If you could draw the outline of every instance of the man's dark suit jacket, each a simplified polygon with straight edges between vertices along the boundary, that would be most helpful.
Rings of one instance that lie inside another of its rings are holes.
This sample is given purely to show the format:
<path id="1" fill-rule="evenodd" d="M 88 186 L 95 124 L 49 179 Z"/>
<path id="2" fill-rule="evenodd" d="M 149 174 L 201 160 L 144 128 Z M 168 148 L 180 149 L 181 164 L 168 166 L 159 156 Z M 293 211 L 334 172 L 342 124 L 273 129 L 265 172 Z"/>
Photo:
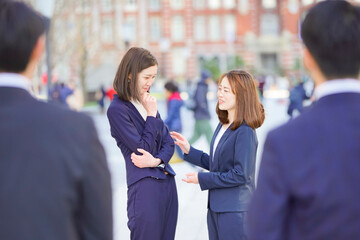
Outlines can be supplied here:
<path id="1" fill-rule="evenodd" d="M 360 239 L 360 93 L 342 93 L 322 97 L 308 110 L 298 117 L 277 129 L 270 132 L 265 143 L 262 161 L 259 174 L 257 189 L 250 208 L 249 217 L 249 235 L 251 240 L 311 240 L 351 240 Z"/>
<path id="2" fill-rule="evenodd" d="M 254 188 L 254 181 L 256 154 L 258 142 L 255 130 L 244 124 L 243 124 L 235 130 L 231 130 L 230 127 L 226 130 L 218 143 L 214 157 L 213 154 L 214 141 L 222 126 L 221 124 L 218 124 L 211 142 L 210 151 L 210 155 L 191 147 L 189 154 L 185 154 L 185 160 L 210 171 L 211 172 L 203 172 L 198 174 L 199 183 L 202 190 L 209 190 L 208 203 L 208 207 L 215 212 L 234 212 L 247 211 L 248 207 Z"/>
<path id="3" fill-rule="evenodd" d="M 50 105 L 36 100 L 25 90 L 18 88 L 0 87 L 0 240 L 108 240 L 112 239 L 112 207 L 110 177 L 104 152 L 91 119 L 84 115 Z"/>

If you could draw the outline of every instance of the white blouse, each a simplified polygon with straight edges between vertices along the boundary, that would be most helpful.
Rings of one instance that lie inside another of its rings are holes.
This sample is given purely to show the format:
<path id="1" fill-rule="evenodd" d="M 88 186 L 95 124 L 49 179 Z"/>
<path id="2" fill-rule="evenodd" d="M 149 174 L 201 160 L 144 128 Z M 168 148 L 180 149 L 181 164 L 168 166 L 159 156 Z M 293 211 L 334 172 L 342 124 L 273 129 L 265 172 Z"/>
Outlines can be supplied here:
<path id="1" fill-rule="evenodd" d="M 143 105 L 138 101 L 133 99 L 130 102 L 133 104 L 138 111 L 145 121 L 146 121 L 147 116 L 147 112 Z"/>
<path id="2" fill-rule="evenodd" d="M 214 141 L 213 152 L 213 157 L 215 154 L 215 152 L 218 144 L 221 138 L 227 129 L 229 127 L 226 127 L 222 126 L 217 135 Z"/>

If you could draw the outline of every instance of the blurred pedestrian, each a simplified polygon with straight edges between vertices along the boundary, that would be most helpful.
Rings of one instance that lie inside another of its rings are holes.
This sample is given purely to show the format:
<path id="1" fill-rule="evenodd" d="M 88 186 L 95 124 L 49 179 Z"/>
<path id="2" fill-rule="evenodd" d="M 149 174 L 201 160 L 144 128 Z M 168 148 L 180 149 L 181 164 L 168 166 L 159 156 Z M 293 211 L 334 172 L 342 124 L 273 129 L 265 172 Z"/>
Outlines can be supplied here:
<path id="1" fill-rule="evenodd" d="M 209 236 L 210 240 L 221 240 L 225 239 L 230 240 L 243 240 L 248 238 L 245 229 L 248 206 L 252 193 L 255 187 L 255 165 L 257 148 L 258 142 L 255 129 L 261 126 L 265 118 L 264 111 L 259 99 L 254 77 L 247 72 L 235 70 L 222 75 L 219 81 L 218 94 L 218 103 L 216 109 L 220 122 L 215 131 L 210 149 L 210 155 L 194 148 L 190 144 L 181 134 L 175 132 L 171 132 L 176 144 L 180 147 L 185 154 L 183 159 L 210 171 L 210 172 L 191 173 L 183 180 L 188 183 L 200 184 L 201 190 L 209 190 L 207 219 Z"/>
<path id="2" fill-rule="evenodd" d="M 59 95 L 60 103 L 67 107 L 69 107 L 68 103 L 67 102 L 67 98 L 74 93 L 74 90 L 67 85 L 68 84 L 62 83 L 61 82 L 60 87 L 61 85 Z"/>
<path id="3" fill-rule="evenodd" d="M 81 111 L 82 108 L 84 104 L 84 98 L 82 90 L 78 87 L 76 82 L 72 80 L 70 82 L 69 80 L 67 87 L 68 87 L 70 91 L 68 96 L 66 96 L 65 100 L 67 105 L 69 108 L 70 109 L 76 111 Z"/>
<path id="4" fill-rule="evenodd" d="M 310 9 L 301 26 L 301 36 L 305 46 L 303 53 L 305 65 L 314 79 L 316 85 L 314 94 L 316 101 L 310 108 L 295 119 L 269 133 L 265 142 L 256 191 L 249 212 L 249 227 L 250 239 L 283 240 L 301 239 L 318 240 L 360 239 L 360 190 L 359 186 L 360 180 L 360 83 L 359 79 L 360 61 L 360 8 L 352 6 L 348 1 L 324 1 L 318 3 Z"/>
<path id="5" fill-rule="evenodd" d="M 191 108 L 194 112 L 195 123 L 192 137 L 190 138 L 189 143 L 192 145 L 204 134 L 209 145 L 210 145 L 213 132 L 210 122 L 211 117 L 210 115 L 207 96 L 208 90 L 208 85 L 211 79 L 211 73 L 206 70 L 202 70 L 200 80 L 197 85 L 193 98 L 193 102 Z"/>
<path id="6" fill-rule="evenodd" d="M 287 112 L 287 113 L 292 119 L 294 116 L 294 111 L 297 111 L 299 115 L 303 110 L 303 104 L 304 100 L 311 98 L 308 96 L 304 87 L 304 83 L 301 81 L 290 91 L 289 98 L 289 104 Z"/>
<path id="7" fill-rule="evenodd" d="M 261 75 L 257 78 L 258 82 L 258 86 L 259 94 L 260 101 L 262 101 L 264 97 L 264 88 L 266 81 L 265 83 L 266 77 L 266 76 L 262 74 L 263 75 Z"/>
<path id="8" fill-rule="evenodd" d="M 111 132 L 123 154 L 125 161 L 128 190 L 128 226 L 131 232 L 131 239 L 146 239 L 169 240 L 174 239 L 177 220 L 178 202 L 176 186 L 174 177 L 175 173 L 168 163 L 174 152 L 174 144 L 167 128 L 158 113 L 156 99 L 148 93 L 157 75 L 158 63 L 154 56 L 146 49 L 133 47 L 129 49 L 121 61 L 114 79 L 114 88 L 117 94 L 109 106 L 107 113 L 111 128 Z"/>
<path id="9" fill-rule="evenodd" d="M 107 90 L 106 95 L 110 100 L 111 102 L 113 100 L 114 96 L 115 94 L 116 96 L 116 92 L 113 87 L 109 87 L 111 88 Z"/>
<path id="10" fill-rule="evenodd" d="M 167 117 L 164 121 L 164 122 L 168 127 L 170 131 L 175 131 L 181 133 L 182 131 L 181 110 L 181 108 L 184 104 L 179 92 L 178 87 L 173 81 L 168 81 L 170 82 L 166 82 L 164 86 L 165 90 L 165 95 L 167 99 Z M 181 160 L 183 154 L 179 146 L 175 146 L 175 155 L 174 153 L 175 159 L 173 156 L 172 161 L 173 162 L 177 162 Z"/>
<path id="11" fill-rule="evenodd" d="M 0 4 L 0 185 L 0 240 L 15 240 L 31 239 L 42 240 L 91 240 L 95 239 L 112 240 L 112 192 L 110 182 L 110 176 L 103 147 L 100 143 L 93 123 L 90 117 L 58 107 L 33 98 L 29 91 L 31 83 L 30 79 L 43 53 L 45 46 L 45 28 L 43 17 L 22 2 L 16 1 L 5 1 Z"/>
<path id="12" fill-rule="evenodd" d="M 100 113 L 103 114 L 105 111 L 105 101 L 106 93 L 105 89 L 103 85 L 102 84 L 98 90 L 97 90 L 95 94 L 95 98 L 97 101 L 99 105 L 100 109 Z"/>

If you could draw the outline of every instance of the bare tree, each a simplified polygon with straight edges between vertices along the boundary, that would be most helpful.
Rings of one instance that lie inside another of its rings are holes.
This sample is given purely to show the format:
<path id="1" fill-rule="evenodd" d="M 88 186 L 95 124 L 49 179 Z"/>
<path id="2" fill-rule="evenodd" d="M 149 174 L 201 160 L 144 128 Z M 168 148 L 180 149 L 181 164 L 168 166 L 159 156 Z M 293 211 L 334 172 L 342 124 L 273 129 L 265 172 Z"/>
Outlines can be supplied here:
<path id="1" fill-rule="evenodd" d="M 77 1 L 69 0 L 56 0 L 54 12 L 51 22 L 49 38 L 50 38 L 51 60 L 51 67 L 54 72 L 67 72 L 68 77 L 69 79 L 64 80 L 62 75 L 58 77 L 65 81 L 74 81 L 76 78 L 80 80 L 81 87 L 85 102 L 87 99 L 86 74 L 88 66 L 88 54 L 91 44 L 89 30 L 91 25 L 90 10 L 90 0 L 84 0 Z"/>

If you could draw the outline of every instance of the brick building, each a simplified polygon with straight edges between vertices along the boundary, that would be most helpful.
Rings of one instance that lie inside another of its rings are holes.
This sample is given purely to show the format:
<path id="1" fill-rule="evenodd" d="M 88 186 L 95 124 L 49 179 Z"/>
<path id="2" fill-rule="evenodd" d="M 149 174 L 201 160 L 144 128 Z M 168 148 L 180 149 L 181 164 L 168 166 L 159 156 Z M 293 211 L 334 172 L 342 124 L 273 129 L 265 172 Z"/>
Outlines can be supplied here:
<path id="1" fill-rule="evenodd" d="M 203 63 L 210 60 L 219 67 L 220 73 L 241 66 L 258 73 L 277 74 L 301 69 L 301 43 L 298 32 L 300 17 L 304 15 L 307 9 L 318 0 L 81 0 L 77 1 L 65 0 L 57 0 L 56 4 L 64 7 L 58 9 L 56 21 L 53 25 L 57 43 L 64 35 L 64 31 L 70 34 L 73 30 L 82 36 L 79 46 L 84 48 L 81 53 L 75 51 L 67 57 L 68 61 L 57 61 L 55 69 L 61 76 L 76 74 L 79 70 L 79 59 L 86 59 L 87 63 L 86 68 L 88 87 L 90 91 L 96 88 L 101 84 L 110 85 L 117 67 L 126 49 L 135 45 L 149 49 L 157 58 L 160 64 L 159 75 L 165 79 L 174 78 L 179 80 L 196 78 Z M 351 0 L 351 2 L 360 2 L 360 0 Z"/>

